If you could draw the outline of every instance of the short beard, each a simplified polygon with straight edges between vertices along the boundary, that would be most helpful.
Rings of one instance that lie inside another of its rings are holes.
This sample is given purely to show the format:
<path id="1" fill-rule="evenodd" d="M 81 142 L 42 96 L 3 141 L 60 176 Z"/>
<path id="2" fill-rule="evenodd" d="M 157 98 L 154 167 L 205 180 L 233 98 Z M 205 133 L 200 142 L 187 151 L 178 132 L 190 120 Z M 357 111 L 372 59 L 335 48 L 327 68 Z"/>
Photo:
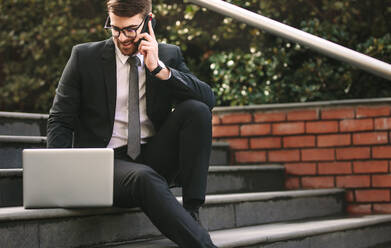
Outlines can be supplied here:
<path id="1" fill-rule="evenodd" d="M 128 48 L 124 48 L 121 43 L 117 38 L 114 38 L 114 42 L 115 42 L 118 48 L 121 52 L 122 54 L 126 56 L 130 56 L 134 54 L 135 54 L 138 49 L 135 44 L 134 41 L 134 39 L 130 41 L 132 44 L 133 45 Z"/>

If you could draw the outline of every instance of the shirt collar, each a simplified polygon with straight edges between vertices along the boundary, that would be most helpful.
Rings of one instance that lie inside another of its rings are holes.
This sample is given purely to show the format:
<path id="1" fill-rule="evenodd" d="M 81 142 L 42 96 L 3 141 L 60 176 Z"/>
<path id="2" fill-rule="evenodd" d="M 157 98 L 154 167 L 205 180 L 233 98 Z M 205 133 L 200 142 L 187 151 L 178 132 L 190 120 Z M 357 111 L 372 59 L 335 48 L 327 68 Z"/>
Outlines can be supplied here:
<path id="1" fill-rule="evenodd" d="M 123 55 L 119 48 L 118 48 L 116 43 L 114 41 L 115 47 L 115 52 L 117 57 L 118 57 L 122 64 L 126 64 L 129 57 L 130 56 Z M 144 56 L 138 52 L 137 52 L 135 56 L 137 56 L 140 60 L 140 66 L 143 65 L 144 61 Z"/>

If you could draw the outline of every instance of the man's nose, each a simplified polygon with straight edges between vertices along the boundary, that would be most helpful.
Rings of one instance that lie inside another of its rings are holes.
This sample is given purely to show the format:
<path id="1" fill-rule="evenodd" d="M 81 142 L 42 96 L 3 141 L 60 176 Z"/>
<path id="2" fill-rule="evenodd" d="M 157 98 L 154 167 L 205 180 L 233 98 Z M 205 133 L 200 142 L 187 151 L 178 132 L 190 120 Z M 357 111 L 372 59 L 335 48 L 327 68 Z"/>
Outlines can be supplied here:
<path id="1" fill-rule="evenodd" d="M 124 42 L 128 40 L 129 38 L 124 35 L 122 31 L 121 31 L 118 37 L 118 38 L 120 42 Z"/>

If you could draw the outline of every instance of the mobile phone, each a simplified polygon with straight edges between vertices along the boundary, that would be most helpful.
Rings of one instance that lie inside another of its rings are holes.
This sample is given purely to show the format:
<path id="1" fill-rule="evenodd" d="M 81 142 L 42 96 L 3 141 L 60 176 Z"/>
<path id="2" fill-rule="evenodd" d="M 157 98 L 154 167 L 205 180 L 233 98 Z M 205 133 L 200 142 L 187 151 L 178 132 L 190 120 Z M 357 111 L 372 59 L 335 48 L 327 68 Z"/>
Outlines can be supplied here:
<path id="1" fill-rule="evenodd" d="M 149 15 L 148 15 L 145 17 L 144 24 L 140 33 L 148 33 L 149 35 L 149 31 L 148 22 L 151 21 L 152 27 L 154 29 L 156 25 L 156 20 Z M 141 41 L 146 39 L 140 39 L 136 44 L 137 48 L 138 47 Z"/>

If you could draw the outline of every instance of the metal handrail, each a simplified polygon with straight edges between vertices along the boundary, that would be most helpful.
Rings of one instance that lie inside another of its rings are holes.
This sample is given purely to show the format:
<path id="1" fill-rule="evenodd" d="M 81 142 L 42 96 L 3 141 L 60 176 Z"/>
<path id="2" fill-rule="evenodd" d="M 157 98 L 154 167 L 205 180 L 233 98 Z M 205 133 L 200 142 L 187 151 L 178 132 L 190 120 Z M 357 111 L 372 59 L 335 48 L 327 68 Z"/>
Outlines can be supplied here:
<path id="1" fill-rule="evenodd" d="M 226 15 L 255 27 L 306 46 L 325 55 L 351 64 L 366 71 L 389 80 L 391 80 L 391 65 L 363 54 L 316 36 L 263 16 L 252 12 L 221 0 L 188 0 L 188 1 L 224 15 Z"/>

